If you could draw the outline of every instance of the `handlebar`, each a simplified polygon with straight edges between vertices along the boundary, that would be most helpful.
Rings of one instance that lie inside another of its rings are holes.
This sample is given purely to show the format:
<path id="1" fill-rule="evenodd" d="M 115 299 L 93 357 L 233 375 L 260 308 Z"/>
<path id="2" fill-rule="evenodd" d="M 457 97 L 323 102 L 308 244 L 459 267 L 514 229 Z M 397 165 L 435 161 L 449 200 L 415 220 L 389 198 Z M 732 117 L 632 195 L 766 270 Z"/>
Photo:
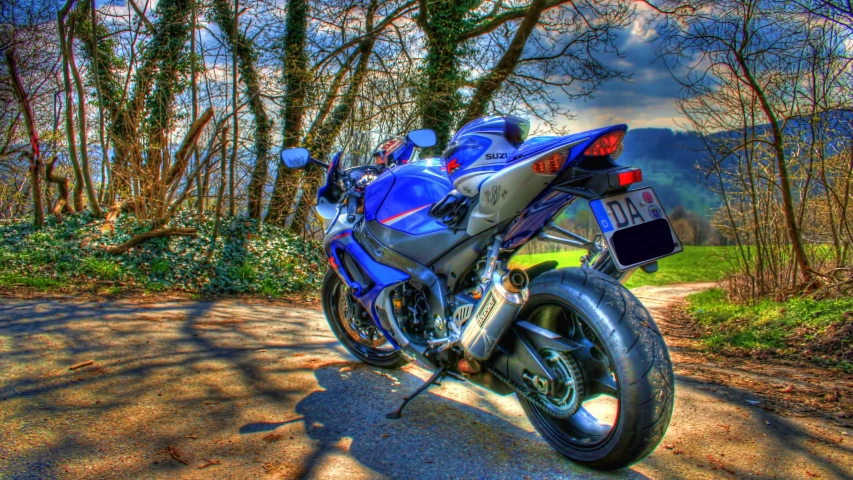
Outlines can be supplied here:
<path id="1" fill-rule="evenodd" d="M 350 223 L 355 221 L 358 204 L 358 199 L 355 195 L 350 195 L 347 199 L 347 219 Z"/>

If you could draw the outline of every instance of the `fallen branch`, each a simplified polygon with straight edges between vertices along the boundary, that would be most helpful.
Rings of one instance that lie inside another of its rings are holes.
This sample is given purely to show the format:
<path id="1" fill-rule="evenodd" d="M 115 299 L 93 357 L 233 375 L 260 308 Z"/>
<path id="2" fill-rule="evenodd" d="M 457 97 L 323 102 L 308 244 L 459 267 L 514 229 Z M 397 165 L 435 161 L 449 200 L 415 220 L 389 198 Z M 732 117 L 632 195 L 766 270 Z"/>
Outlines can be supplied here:
<path id="1" fill-rule="evenodd" d="M 169 445 L 168 450 L 172 458 L 181 463 L 188 466 L 188 462 L 179 457 L 172 445 Z"/>
<path id="2" fill-rule="evenodd" d="M 69 368 L 69 370 L 74 370 L 94 364 L 94 360 L 89 360 L 74 365 Z"/>
<path id="3" fill-rule="evenodd" d="M 216 465 L 220 465 L 221 463 L 220 461 L 216 460 L 205 459 L 206 463 L 198 466 L 197 468 L 200 469 L 204 469 L 208 467 Z"/>
<path id="4" fill-rule="evenodd" d="M 106 248 L 107 253 L 114 255 L 122 254 L 131 248 L 149 239 L 167 236 L 195 236 L 198 231 L 194 228 L 162 228 L 148 231 L 135 236 L 128 240 L 118 245 Z"/>

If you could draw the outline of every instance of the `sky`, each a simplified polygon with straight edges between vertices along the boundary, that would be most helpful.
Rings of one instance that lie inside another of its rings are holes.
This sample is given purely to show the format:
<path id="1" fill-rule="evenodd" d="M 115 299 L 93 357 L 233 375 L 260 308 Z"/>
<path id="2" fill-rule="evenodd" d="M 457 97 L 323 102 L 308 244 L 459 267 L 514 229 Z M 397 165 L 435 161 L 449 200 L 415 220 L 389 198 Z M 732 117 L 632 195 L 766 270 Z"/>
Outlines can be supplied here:
<path id="1" fill-rule="evenodd" d="M 631 26 L 619 32 L 616 44 L 624 55 L 622 59 L 612 54 L 605 57 L 608 64 L 632 75 L 631 81 L 615 80 L 605 82 L 595 94 L 595 98 L 575 101 L 567 104 L 576 118 L 568 126 L 574 132 L 623 123 L 632 128 L 657 127 L 679 129 L 681 114 L 675 109 L 675 103 L 680 87 L 672 77 L 662 60 L 656 58 L 655 29 L 649 22 L 650 15 L 641 12 L 636 18 Z"/>
<path id="2" fill-rule="evenodd" d="M 602 53 L 602 58 L 607 64 L 633 76 L 629 81 L 618 79 L 605 82 L 596 92 L 593 98 L 571 101 L 566 100 L 570 113 L 576 117 L 566 125 L 573 133 L 610 125 L 623 123 L 632 128 L 657 127 L 678 129 L 681 116 L 674 105 L 680 86 L 672 77 L 662 60 L 656 58 L 656 46 L 653 42 L 656 36 L 654 25 L 650 21 L 653 14 L 648 7 L 638 6 L 638 14 L 630 26 L 619 31 L 615 43 L 623 54 L 622 59 L 612 54 Z M 157 0 L 148 0 L 148 10 L 154 10 Z M 112 9 L 128 10 L 127 2 L 118 2 L 121 6 Z M 143 8 L 147 0 L 137 0 L 137 4 Z M 103 5 L 108 0 L 96 0 L 96 4 Z M 531 117 L 534 126 L 541 122 Z M 560 93 L 554 92 L 555 97 L 560 98 Z"/>

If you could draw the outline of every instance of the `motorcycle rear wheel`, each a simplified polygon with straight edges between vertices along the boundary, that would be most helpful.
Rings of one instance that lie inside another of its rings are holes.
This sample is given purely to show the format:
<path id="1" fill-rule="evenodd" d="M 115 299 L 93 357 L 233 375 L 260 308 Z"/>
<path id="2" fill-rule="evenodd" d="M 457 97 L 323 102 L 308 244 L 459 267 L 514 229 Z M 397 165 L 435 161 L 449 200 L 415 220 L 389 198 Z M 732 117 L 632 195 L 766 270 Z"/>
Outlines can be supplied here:
<path id="1" fill-rule="evenodd" d="M 389 369 L 397 369 L 407 363 L 399 351 L 386 341 L 381 341 L 382 334 L 373 322 L 368 313 L 356 322 L 352 317 L 346 318 L 347 309 L 342 307 L 346 300 L 345 296 L 349 296 L 352 304 L 356 302 L 349 289 L 331 268 L 325 275 L 322 287 L 322 303 L 325 316 L 331 330 L 340 343 L 346 348 L 348 352 L 361 361 L 374 366 Z"/>
<path id="2" fill-rule="evenodd" d="M 552 271 L 538 277 L 530 284 L 530 297 L 519 317 L 577 341 L 587 341 L 595 345 L 584 354 L 577 352 L 572 360 L 578 365 L 586 388 L 580 409 L 572 417 L 561 419 L 550 415 L 546 409 L 520 396 L 519 400 L 532 425 L 552 447 L 571 460 L 597 469 L 610 470 L 626 467 L 641 460 L 651 453 L 663 438 L 672 416 L 674 397 L 674 378 L 668 351 L 660 332 L 650 314 L 629 290 L 612 278 L 590 269 L 573 268 Z M 615 412 L 605 413 L 606 421 L 600 421 L 601 402 L 610 400 Z"/>

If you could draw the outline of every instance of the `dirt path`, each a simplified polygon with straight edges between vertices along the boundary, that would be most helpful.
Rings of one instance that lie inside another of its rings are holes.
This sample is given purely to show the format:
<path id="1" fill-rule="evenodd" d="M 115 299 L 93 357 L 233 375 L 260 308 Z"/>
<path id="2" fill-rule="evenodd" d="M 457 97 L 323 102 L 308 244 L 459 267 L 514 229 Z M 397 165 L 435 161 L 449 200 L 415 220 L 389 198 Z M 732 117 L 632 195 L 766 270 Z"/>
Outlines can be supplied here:
<path id="1" fill-rule="evenodd" d="M 238 301 L 145 303 L 140 301 L 0 300 L 0 440 L 0 478 L 177 478 L 526 478 L 850 478 L 853 474 L 853 429 L 844 426 L 844 419 L 781 416 L 763 408 L 766 400 L 744 385 L 723 386 L 709 371 L 735 372 L 735 366 L 702 363 L 689 338 L 678 339 L 679 325 L 669 325 L 662 308 L 698 286 L 640 288 L 636 292 L 651 309 L 670 338 L 677 375 L 676 411 L 670 431 L 655 454 L 631 469 L 605 475 L 575 465 L 556 454 L 533 432 L 514 397 L 502 397 L 448 380 L 413 402 L 402 421 L 385 420 L 384 415 L 429 374 L 413 365 L 395 372 L 377 370 L 352 361 L 332 338 L 321 312 L 308 309 Z M 89 360 L 95 363 L 72 371 L 68 367 Z"/>

